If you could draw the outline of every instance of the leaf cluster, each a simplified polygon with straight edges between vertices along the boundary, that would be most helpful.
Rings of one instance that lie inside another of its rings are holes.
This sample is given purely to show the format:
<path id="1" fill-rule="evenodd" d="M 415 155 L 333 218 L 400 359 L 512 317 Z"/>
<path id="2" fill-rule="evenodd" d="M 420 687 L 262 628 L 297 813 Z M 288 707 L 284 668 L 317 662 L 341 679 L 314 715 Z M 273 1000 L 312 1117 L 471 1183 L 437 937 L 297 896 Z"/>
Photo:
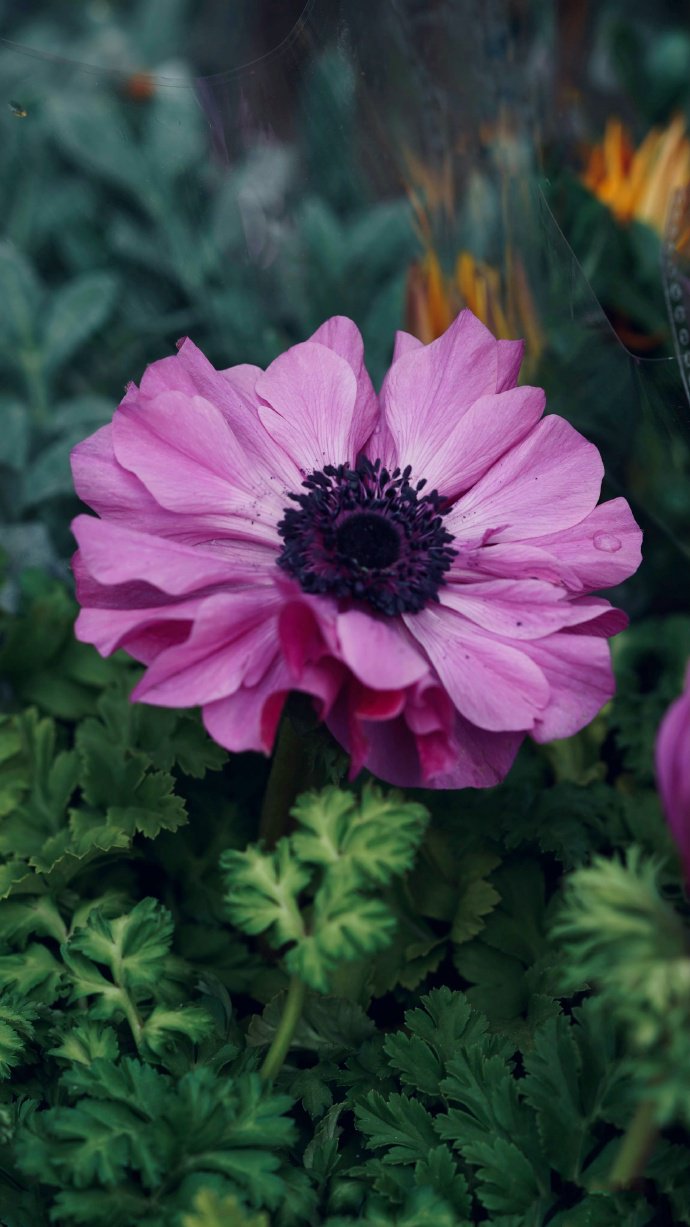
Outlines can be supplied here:
<path id="1" fill-rule="evenodd" d="M 225 852 L 221 862 L 225 875 L 229 918 L 238 928 L 249 935 L 265 934 L 274 949 L 286 948 L 283 959 L 287 971 L 317 991 L 328 992 L 335 970 L 342 964 L 374 954 L 389 945 L 395 929 L 395 915 L 377 893 L 410 868 L 429 816 L 424 806 L 366 784 L 359 799 L 334 787 L 301 796 L 291 812 L 297 824 L 294 833 L 281 839 L 272 852 L 256 846 Z"/>

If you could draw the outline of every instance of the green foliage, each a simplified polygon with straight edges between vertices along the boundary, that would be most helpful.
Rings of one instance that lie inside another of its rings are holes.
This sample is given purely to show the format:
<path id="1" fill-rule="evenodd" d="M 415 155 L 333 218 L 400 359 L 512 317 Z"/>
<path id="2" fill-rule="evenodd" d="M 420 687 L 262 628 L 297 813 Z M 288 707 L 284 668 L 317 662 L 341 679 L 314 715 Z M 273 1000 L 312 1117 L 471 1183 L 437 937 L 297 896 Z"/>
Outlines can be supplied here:
<path id="1" fill-rule="evenodd" d="M 690 1121 L 687 1105 L 690 1070 L 684 1039 L 690 1019 L 690 953 L 687 930 L 678 912 L 662 897 L 659 887 L 659 864 L 643 858 L 639 850 L 632 846 L 625 861 L 599 858 L 570 877 L 555 932 L 565 950 L 565 986 L 570 990 L 589 984 L 596 985 L 602 1001 L 624 1030 L 634 1054 L 638 1096 L 654 1100 L 660 1122 Z"/>
<path id="2" fill-rule="evenodd" d="M 0 647 L 0 665 L 19 700 L 38 704 L 0 717 L 0 897 L 5 898 L 17 889 L 41 893 L 47 885 L 66 884 L 106 852 L 129 850 L 137 837 L 153 838 L 164 830 L 175 831 L 187 820 L 187 806 L 178 789 L 174 768 L 197 778 L 222 765 L 225 755 L 206 738 L 197 720 L 187 714 L 148 709 L 130 704 L 128 696 L 137 674 L 126 661 L 99 662 L 92 650 L 73 640 L 74 606 L 60 585 L 29 574 L 24 583 L 25 597 L 17 617 L 0 619 L 5 640 Z M 67 737 L 60 720 L 81 718 Z M 30 640 L 40 645 L 36 651 L 28 649 Z"/>
<path id="3" fill-rule="evenodd" d="M 17 1150 L 21 1171 L 61 1190 L 56 1201 L 58 1221 L 85 1222 L 101 1200 L 91 1189 L 109 1191 L 113 1221 L 124 1224 L 149 1221 L 169 1205 L 180 1205 L 175 1196 L 182 1185 L 191 1188 L 204 1178 L 217 1181 L 229 1191 L 234 1189 L 251 1203 L 276 1207 L 286 1186 L 278 1173 L 281 1153 L 294 1137 L 294 1124 L 284 1115 L 291 1101 L 263 1091 L 255 1074 L 219 1079 L 206 1068 L 192 1070 L 177 1081 L 127 1057 L 117 1064 L 99 1059 L 60 1078 L 65 1103 L 36 1113 L 18 1136 Z"/>
<path id="4" fill-rule="evenodd" d="M 264 933 L 275 948 L 289 945 L 284 957 L 285 968 L 315 990 L 328 992 L 334 971 L 342 964 L 376 952 L 388 945 L 395 926 L 394 914 L 372 892 L 409 868 L 429 816 L 422 805 L 404 801 L 398 793 L 384 794 L 373 785 L 365 785 L 360 799 L 332 787 L 300 798 L 292 811 L 298 825 L 295 834 L 280 840 L 274 852 L 262 851 L 260 847 L 227 851 L 221 859 L 226 878 L 228 910 L 232 922 L 249 935 Z"/>

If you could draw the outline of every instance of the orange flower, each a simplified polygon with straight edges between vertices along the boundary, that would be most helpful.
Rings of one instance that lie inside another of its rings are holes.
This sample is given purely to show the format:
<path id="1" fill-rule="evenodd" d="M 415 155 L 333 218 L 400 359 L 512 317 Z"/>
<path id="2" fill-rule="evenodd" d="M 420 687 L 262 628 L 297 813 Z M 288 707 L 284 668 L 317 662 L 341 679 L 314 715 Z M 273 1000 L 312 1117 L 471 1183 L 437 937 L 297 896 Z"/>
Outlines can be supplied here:
<path id="1" fill-rule="evenodd" d="M 664 230 L 668 209 L 675 193 L 690 182 L 690 141 L 686 134 L 684 118 L 679 115 L 667 127 L 651 129 L 638 148 L 634 149 L 628 131 L 618 119 L 610 119 L 607 123 L 603 141 L 592 149 L 582 178 L 585 185 L 624 223 L 636 220 L 647 224 L 661 234 Z"/>
<path id="2" fill-rule="evenodd" d="M 526 338 L 526 363 L 536 364 L 543 349 L 543 337 L 522 263 L 515 257 L 508 258 L 505 293 L 499 271 L 464 251 L 458 255 L 452 277 L 445 274 L 433 249 L 429 248 L 422 260 L 412 266 L 408 274 L 406 308 L 406 328 L 427 344 L 443 333 L 459 310 L 466 306 L 500 339 Z"/>

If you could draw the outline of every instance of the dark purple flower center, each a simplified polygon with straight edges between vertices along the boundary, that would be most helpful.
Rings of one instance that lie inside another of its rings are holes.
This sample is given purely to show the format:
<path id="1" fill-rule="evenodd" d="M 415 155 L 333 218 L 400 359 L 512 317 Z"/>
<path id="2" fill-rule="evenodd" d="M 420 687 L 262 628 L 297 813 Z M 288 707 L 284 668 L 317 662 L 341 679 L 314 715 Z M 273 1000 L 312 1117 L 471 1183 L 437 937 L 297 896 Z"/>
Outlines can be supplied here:
<path id="1" fill-rule="evenodd" d="M 437 601 L 439 589 L 457 551 L 451 548 L 452 536 L 443 526 L 442 517 L 447 509 L 437 491 L 421 495 L 425 480 L 410 485 L 411 468 L 389 472 L 379 462 L 361 458 L 354 467 L 328 465 L 309 476 L 302 484 L 306 493 L 291 493 L 288 497 L 298 506 L 287 508 L 277 528 L 284 543 L 277 565 L 298 580 L 305 592 L 364 600 L 377 611 L 390 616 L 421 610 L 429 601 Z"/>

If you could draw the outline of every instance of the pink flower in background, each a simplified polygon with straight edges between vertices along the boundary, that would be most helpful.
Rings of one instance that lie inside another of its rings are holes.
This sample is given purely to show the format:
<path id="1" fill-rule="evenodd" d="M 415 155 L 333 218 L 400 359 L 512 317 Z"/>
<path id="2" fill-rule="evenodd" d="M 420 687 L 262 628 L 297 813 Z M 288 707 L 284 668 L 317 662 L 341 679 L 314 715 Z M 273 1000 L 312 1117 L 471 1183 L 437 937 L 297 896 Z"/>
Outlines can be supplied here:
<path id="1" fill-rule="evenodd" d="M 132 698 L 164 706 L 200 705 L 210 736 L 231 750 L 270 750 L 288 692 L 305 691 L 351 758 L 353 775 L 364 766 L 393 784 L 445 787 L 490 786 L 504 778 L 526 733 L 542 742 L 571 735 L 589 722 L 614 692 L 607 639 L 626 624 L 626 616 L 590 592 L 621 582 L 640 564 L 640 533 L 623 498 L 597 505 L 604 469 L 597 449 L 559 416 L 543 416 L 544 392 L 516 385 L 523 343 L 497 340 L 469 311 L 462 312 L 443 336 L 427 346 L 399 332 L 392 364 L 378 397 L 364 366 L 362 339 L 353 322 L 336 316 L 263 370 L 245 365 L 217 372 L 190 341 L 146 370 L 139 388 L 130 386 L 111 423 L 74 448 L 73 469 L 77 492 L 100 517 L 78 516 L 73 525 L 79 548 L 74 564 L 81 610 L 76 634 L 105 654 L 122 647 L 147 666 Z"/>
<path id="2" fill-rule="evenodd" d="M 684 692 L 668 709 L 659 728 L 656 745 L 656 773 L 663 808 L 672 834 L 679 850 L 686 878 L 690 883 L 690 664 L 686 673 Z"/>

